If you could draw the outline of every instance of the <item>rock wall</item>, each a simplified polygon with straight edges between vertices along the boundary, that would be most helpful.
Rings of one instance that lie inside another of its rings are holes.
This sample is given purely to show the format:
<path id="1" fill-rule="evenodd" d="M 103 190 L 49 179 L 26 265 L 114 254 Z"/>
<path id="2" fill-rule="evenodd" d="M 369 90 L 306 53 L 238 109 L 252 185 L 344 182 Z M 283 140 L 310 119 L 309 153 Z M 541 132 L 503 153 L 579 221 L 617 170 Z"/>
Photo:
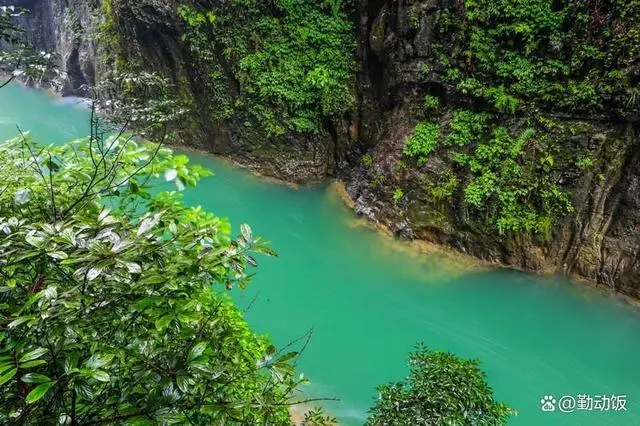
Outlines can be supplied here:
<path id="1" fill-rule="evenodd" d="M 64 95 L 87 95 L 87 87 L 95 84 L 96 70 L 100 65 L 96 58 L 96 45 L 100 15 L 99 0 L 0 0 L 0 5 L 12 5 L 29 10 L 30 13 L 19 19 L 19 23 L 28 29 L 26 35 L 27 41 L 41 50 L 56 55 L 57 74 L 48 76 L 46 83 L 50 83 L 55 90 L 59 91 Z"/>
<path id="2" fill-rule="evenodd" d="M 442 43 L 437 30 L 439 10 L 460 8 L 460 2 L 449 0 L 362 0 L 350 2 L 357 43 L 356 107 L 350 116 L 327 122 L 324 131 L 314 135 L 287 134 L 273 138 L 247 129 L 244 115 L 221 119 L 212 112 L 211 92 L 193 65 L 196 61 L 184 44 L 181 24 L 175 15 L 175 3 L 153 0 L 108 2 L 121 47 L 99 59 L 96 27 L 104 23 L 105 3 L 95 0 L 24 0 L 17 3 L 34 10 L 26 22 L 35 45 L 58 52 L 66 76 L 63 93 L 77 93 L 82 84 L 93 84 L 105 70 L 117 68 L 116 58 L 138 63 L 142 70 L 160 71 L 174 80 L 180 96 L 191 102 L 192 119 L 184 125 L 185 143 L 231 157 L 258 172 L 297 182 L 309 182 L 337 176 L 345 180 L 358 213 L 389 227 L 401 238 L 420 238 L 447 245 L 486 260 L 529 271 L 574 274 L 640 298 L 640 127 L 637 116 L 542 111 L 555 124 L 542 132 L 557 142 L 550 178 L 571 196 L 573 211 L 557 221 L 547 235 L 526 232 L 501 234 L 489 225 L 483 214 L 469 207 L 460 191 L 444 199 L 434 199 L 431 189 L 446 176 L 454 174 L 461 183 L 470 181 L 470 172 L 461 171 L 450 151 L 434 152 L 424 164 L 416 166 L 405 157 L 404 146 L 425 114 L 423 105 L 426 94 L 440 99 L 440 112 L 426 117 L 444 127 L 451 123 L 453 110 L 465 107 L 479 112 L 489 107 L 471 96 L 460 96 L 459 90 L 444 79 L 444 69 L 433 60 L 433 46 Z M 501 124 L 517 133 L 525 127 L 526 114 L 498 114 Z M 590 167 L 577 167 L 576 158 L 590 158 Z"/>
<path id="3" fill-rule="evenodd" d="M 187 144 L 230 157 L 256 172 L 292 182 L 305 183 L 320 181 L 336 174 L 339 163 L 344 164 L 344 154 L 351 142 L 348 131 L 348 120 L 327 121 L 326 125 L 317 133 L 299 133 L 288 131 L 280 135 L 267 134 L 255 124 L 255 119 L 242 108 L 236 108 L 231 116 L 221 115 L 217 104 L 220 97 L 228 96 L 233 104 L 245 103 L 241 93 L 246 91 L 232 70 L 232 59 L 225 60 L 225 53 L 218 51 L 206 52 L 214 57 L 204 60 L 194 53 L 189 44 L 188 26 L 176 14 L 179 4 L 205 4 L 223 11 L 230 6 L 226 2 L 215 0 L 204 2 L 185 2 L 149 0 L 136 1 L 110 0 L 111 15 L 114 27 L 118 28 L 119 44 L 112 52 L 124 62 L 139 64 L 139 68 L 160 72 L 169 76 L 177 88 L 177 95 L 187 100 L 192 110 L 191 120 L 187 125 L 189 130 L 183 137 Z M 213 72 L 221 74 L 226 87 L 212 84 L 210 77 Z M 213 33 L 213 39 L 208 40 L 208 44 L 213 45 L 216 37 Z"/>
<path id="4" fill-rule="evenodd" d="M 444 113 L 429 119 L 441 123 L 451 122 L 451 110 L 460 107 L 484 108 L 461 96 L 444 80 L 437 64 L 432 64 L 431 46 L 437 39 L 435 24 L 438 10 L 455 2 L 429 1 L 397 1 L 371 0 L 359 2 L 359 53 L 362 70 L 359 76 L 359 155 L 369 151 L 371 156 L 365 166 L 354 153 L 350 170 L 346 171 L 349 195 L 355 200 L 357 212 L 385 225 L 403 238 L 420 238 L 451 246 L 482 259 L 528 271 L 565 273 L 579 276 L 640 298 L 640 127 L 636 114 L 624 118 L 611 116 L 549 113 L 558 127 L 548 133 L 554 140 L 561 141 L 553 173 L 563 189 L 571 195 L 575 211 L 556 223 L 549 238 L 525 234 L 500 235 L 472 211 L 459 194 L 445 201 L 434 201 L 425 188 L 457 166 L 447 151 L 433 153 L 423 167 L 407 167 L 404 146 L 420 119 L 424 119 L 423 105 L 425 94 L 433 94 L 443 102 Z M 586 171 L 576 168 L 575 159 L 582 156 L 595 159 L 593 167 Z M 524 117 L 504 117 L 503 122 L 508 128 L 521 129 Z M 408 18 L 417 11 L 421 22 L 412 29 Z M 394 200 L 393 194 L 398 187 L 403 191 L 402 200 Z"/>

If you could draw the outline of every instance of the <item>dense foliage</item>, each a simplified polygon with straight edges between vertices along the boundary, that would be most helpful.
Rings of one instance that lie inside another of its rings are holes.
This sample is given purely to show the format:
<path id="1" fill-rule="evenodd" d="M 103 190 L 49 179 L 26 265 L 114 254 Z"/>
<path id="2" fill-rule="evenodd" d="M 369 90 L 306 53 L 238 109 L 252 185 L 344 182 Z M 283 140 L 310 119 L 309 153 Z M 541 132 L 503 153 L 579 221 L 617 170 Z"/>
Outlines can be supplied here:
<path id="1" fill-rule="evenodd" d="M 449 353 L 434 351 L 419 346 L 409 357 L 410 372 L 406 381 L 384 385 L 378 388 L 379 395 L 366 426 L 407 426 L 430 425 L 481 425 L 492 426 L 504 424 L 512 412 L 507 406 L 494 400 L 492 390 L 486 382 L 485 375 L 479 367 L 479 361 L 460 359 Z"/>
<path id="2" fill-rule="evenodd" d="M 445 68 L 448 81 L 454 84 L 461 93 L 468 94 L 488 100 L 497 111 L 512 113 L 519 109 L 534 107 L 556 110 L 571 110 L 627 114 L 640 108 L 637 85 L 640 79 L 637 69 L 640 58 L 640 3 L 636 0 L 530 0 L 514 2 L 509 0 L 466 0 L 462 8 L 442 9 L 438 16 L 439 39 L 445 41 L 434 50 L 440 64 Z"/>
<path id="3" fill-rule="evenodd" d="M 426 163 L 429 154 L 436 149 L 440 135 L 440 126 L 434 123 L 422 122 L 417 125 L 413 134 L 407 141 L 404 150 L 404 154 L 417 159 L 419 165 Z"/>
<path id="4" fill-rule="evenodd" d="M 428 91 L 421 113 L 421 120 L 406 141 L 404 153 L 415 159 L 418 167 L 424 166 L 433 152 L 448 164 L 436 179 L 429 179 L 423 185 L 433 202 L 455 203 L 457 208 L 471 212 L 474 223 L 492 225 L 500 234 L 527 233 L 549 239 L 554 222 L 573 211 L 571 196 L 561 184 L 565 180 L 560 173 L 577 175 L 589 168 L 589 159 L 576 156 L 558 135 L 569 135 L 573 132 L 569 124 L 564 132 L 561 118 L 578 119 L 582 113 L 589 116 L 606 115 L 624 120 L 638 113 L 640 106 L 640 50 L 640 5 L 639 1 L 545 0 L 510 1 L 469 0 L 445 4 L 435 14 L 436 40 L 422 66 L 423 79 L 446 87 L 446 99 Z M 420 19 L 408 17 L 409 23 L 417 22 L 420 28 Z M 445 100 L 452 104 L 449 109 L 441 107 Z M 413 8 L 412 13 L 426 13 L 419 8 Z"/>
<path id="5" fill-rule="evenodd" d="M 199 166 L 189 166 L 187 158 L 155 144 L 135 141 L 132 135 L 121 132 L 105 139 L 94 128 L 91 137 L 60 146 L 40 147 L 23 135 L 0 145 L 0 196 L 0 421 L 4 424 L 195 424 L 282 425 L 290 423 L 287 407 L 293 403 L 293 392 L 302 379 L 294 377 L 295 352 L 282 354 L 248 328 L 239 311 L 219 289 L 245 286 L 251 278 L 248 267 L 257 263 L 251 253 L 274 253 L 243 224 L 240 237 L 232 238 L 229 223 L 199 208 L 182 205 L 179 190 L 210 174 Z"/>
<path id="6" fill-rule="evenodd" d="M 252 0 L 237 0 L 230 2 L 209 2 L 207 7 L 185 3 L 178 7 L 178 13 L 185 25 L 185 39 L 198 63 L 215 104 L 215 114 L 228 119 L 232 114 L 245 113 L 248 119 L 246 125 L 250 126 L 253 122 L 268 135 L 281 135 L 288 131 L 315 133 L 323 128 L 325 120 L 338 117 L 353 106 L 352 84 L 355 67 L 353 56 L 355 45 L 352 26 L 345 15 L 340 1 L 311 2 L 300 0 L 278 0 L 271 2 Z M 239 92 L 233 89 L 238 84 Z"/>
<path id="7" fill-rule="evenodd" d="M 418 123 L 413 135 L 407 139 L 404 153 L 417 159 L 418 166 L 427 163 L 430 153 L 437 151 L 451 155 L 458 171 L 464 172 L 467 177 L 464 186 L 459 185 L 459 179 L 453 174 L 430 186 L 430 195 L 437 201 L 449 199 L 460 189 L 465 203 L 488 220 L 501 235 L 510 232 L 534 233 L 549 239 L 554 220 L 573 211 L 569 196 L 555 181 L 551 172 L 555 162 L 553 141 L 542 131 L 537 132 L 534 127 L 526 127 L 518 134 L 514 135 L 489 114 L 460 109 L 454 110 L 442 136 L 438 123 Z"/>

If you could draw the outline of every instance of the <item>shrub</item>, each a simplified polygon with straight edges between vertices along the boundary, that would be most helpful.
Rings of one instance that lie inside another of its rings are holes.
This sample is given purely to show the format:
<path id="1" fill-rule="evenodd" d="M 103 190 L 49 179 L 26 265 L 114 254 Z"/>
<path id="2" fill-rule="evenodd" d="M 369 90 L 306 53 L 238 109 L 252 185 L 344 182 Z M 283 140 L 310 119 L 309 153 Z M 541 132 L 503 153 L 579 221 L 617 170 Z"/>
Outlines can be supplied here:
<path id="1" fill-rule="evenodd" d="M 393 202 L 396 204 L 400 202 L 404 197 L 404 193 L 402 189 L 401 188 L 397 188 L 394 190 L 393 197 Z"/>
<path id="2" fill-rule="evenodd" d="M 493 391 L 487 383 L 485 373 L 479 368 L 479 361 L 461 359 L 449 353 L 434 351 L 419 346 L 409 357 L 410 374 L 405 381 L 383 385 L 378 388 L 378 399 L 365 426 L 413 426 L 418 424 L 431 425 L 496 425 L 505 424 L 512 411 L 504 404 L 494 400 Z"/>
<path id="3" fill-rule="evenodd" d="M 452 145 L 463 146 L 469 143 L 479 141 L 484 132 L 486 124 L 489 118 L 489 115 L 484 113 L 476 113 L 466 110 L 458 110 L 454 112 L 450 127 L 450 132 L 446 137 L 444 142 L 448 145 Z"/>
<path id="4" fill-rule="evenodd" d="M 592 158 L 581 156 L 576 161 L 576 166 L 581 170 L 586 170 L 594 167 L 594 162 Z"/>
<path id="5" fill-rule="evenodd" d="M 373 162 L 373 158 L 371 154 L 369 153 L 365 153 L 361 158 L 361 162 L 366 168 L 370 168 L 372 166 Z"/>
<path id="6" fill-rule="evenodd" d="M 439 181 L 434 185 L 430 185 L 428 189 L 432 198 L 437 201 L 447 200 L 452 198 L 456 191 L 458 187 L 459 183 L 458 179 L 455 174 L 449 172 L 444 178 Z"/>
<path id="7" fill-rule="evenodd" d="M 417 159 L 419 165 L 426 163 L 429 154 L 436 149 L 440 135 L 440 129 L 437 124 L 424 122 L 417 125 L 413 135 L 406 142 L 404 150 L 404 154 Z"/>
<path id="8" fill-rule="evenodd" d="M 438 110 L 440 106 L 440 102 L 438 97 L 430 95 L 426 95 L 425 97 L 423 106 L 426 111 L 430 112 L 434 112 Z"/>
<path id="9" fill-rule="evenodd" d="M 559 188 L 550 175 L 554 160 L 550 153 L 542 151 L 534 141 L 535 129 L 528 128 L 514 138 L 505 127 L 496 127 L 490 139 L 477 145 L 471 154 L 458 156 L 458 161 L 471 169 L 473 177 L 464 190 L 466 202 L 477 209 L 493 211 L 492 217 L 500 234 L 508 232 L 531 232 L 549 236 L 549 228 L 554 218 L 574 211 L 568 195 Z"/>
<path id="10" fill-rule="evenodd" d="M 489 101 L 496 111 L 512 113 L 519 109 L 531 111 L 539 110 L 605 112 L 618 109 L 627 113 L 637 108 L 639 104 L 627 102 L 636 86 L 627 71 L 632 67 L 633 59 L 638 57 L 640 42 L 640 12 L 635 1 L 615 0 L 608 1 L 606 11 L 595 12 L 590 2 L 559 2 L 551 0 L 532 0 L 515 2 L 508 0 L 477 0 L 464 3 L 464 8 L 444 7 L 439 11 L 436 26 L 440 43 L 433 46 L 432 61 L 441 62 L 445 67 L 444 73 L 449 82 L 457 85 L 458 91 Z M 594 20 L 598 20 L 598 25 L 593 25 Z"/>
<path id="11" fill-rule="evenodd" d="M 236 425 L 259 424 L 290 425 L 287 407 L 299 380 L 294 377 L 293 352 L 279 356 L 267 340 L 253 333 L 227 295 L 212 290 L 246 286 L 251 278 L 247 267 L 257 264 L 252 253 L 274 254 L 260 238 L 254 237 L 249 226 L 243 224 L 240 235 L 232 238 L 230 223 L 198 208 L 182 205 L 179 192 L 158 190 L 157 184 L 162 178 L 179 189 L 193 185 L 209 172 L 197 166 L 189 166 L 187 158 L 155 144 L 133 141 L 133 136 L 124 133 L 102 141 L 96 136 L 61 146 L 39 147 L 23 136 L 0 145 L 3 166 L 0 170 L 0 266 L 0 421 L 4 424 L 223 424 Z"/>
<path id="12" fill-rule="evenodd" d="M 339 0 L 318 3 L 299 0 L 276 0 L 272 2 L 259 2 L 246 0 L 212 5 L 207 9 L 181 5 L 177 10 L 185 26 L 185 40 L 199 63 L 197 68 L 203 70 L 203 77 L 208 80 L 216 111 L 228 119 L 230 115 L 229 110 L 248 113 L 268 135 L 281 135 L 288 131 L 303 133 L 319 133 L 327 120 L 334 119 L 350 109 L 354 104 L 353 87 L 356 67 L 354 58 L 355 44 L 352 25 L 344 11 L 343 2 Z M 240 86 L 240 93 L 233 92 L 230 87 Z"/>

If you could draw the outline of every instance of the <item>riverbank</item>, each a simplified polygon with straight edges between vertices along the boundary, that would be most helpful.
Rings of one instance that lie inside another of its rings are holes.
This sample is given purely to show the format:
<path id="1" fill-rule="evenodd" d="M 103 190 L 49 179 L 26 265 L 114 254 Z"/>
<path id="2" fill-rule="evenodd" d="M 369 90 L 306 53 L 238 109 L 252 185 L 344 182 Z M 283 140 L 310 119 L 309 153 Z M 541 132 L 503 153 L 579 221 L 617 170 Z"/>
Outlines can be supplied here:
<path id="1" fill-rule="evenodd" d="M 293 184 L 274 177 L 264 175 L 256 172 L 256 168 L 249 167 L 236 157 L 215 157 L 235 167 L 239 167 L 250 172 L 266 182 L 279 185 L 298 190 L 311 187 L 316 188 L 328 185 L 337 198 L 353 212 L 348 227 L 368 227 L 375 230 L 385 236 L 385 243 L 394 250 L 408 257 L 416 259 L 422 256 L 435 256 L 444 268 L 452 274 L 459 274 L 490 270 L 492 268 L 503 268 L 531 273 L 532 272 L 496 261 L 487 261 L 464 253 L 457 248 L 426 240 L 414 239 L 410 240 L 398 238 L 397 233 L 392 230 L 389 222 L 379 221 L 372 221 L 364 215 L 356 216 L 356 204 L 347 191 L 345 182 L 340 180 L 328 179 L 323 183 L 314 183 L 310 185 Z M 637 308 L 640 307 L 640 300 L 594 281 L 586 279 L 576 274 L 569 275 L 572 285 L 587 288 L 591 291 L 622 301 Z M 198 149 L 174 143 L 171 147 L 189 153 L 196 153 L 200 155 L 213 155 L 203 149 Z M 53 91 L 40 88 L 49 97 L 53 97 L 57 99 L 68 99 Z M 546 270 L 534 274 L 538 276 L 547 277 L 555 275 L 557 271 L 553 270 Z M 17 80 L 12 83 L 28 87 L 25 83 Z"/>
<path id="2" fill-rule="evenodd" d="M 501 262 L 497 259 L 485 260 L 465 253 L 459 249 L 430 240 L 400 238 L 388 222 L 373 220 L 362 214 L 358 215 L 356 202 L 349 194 L 344 181 L 337 179 L 327 178 L 325 182 L 316 182 L 306 185 L 297 184 L 285 181 L 277 177 L 264 175 L 256 171 L 260 167 L 252 167 L 243 163 L 236 157 L 222 156 L 216 155 L 217 159 L 233 166 L 248 171 L 254 176 L 270 183 L 298 190 L 305 188 L 315 188 L 328 185 L 332 193 L 347 207 L 352 211 L 353 219 L 348 226 L 369 228 L 383 235 L 388 245 L 396 251 L 411 257 L 428 256 L 436 256 L 443 268 L 454 274 L 459 274 L 487 271 L 495 268 L 516 271 L 541 277 L 566 276 L 573 286 L 612 298 L 640 310 L 640 299 L 621 292 L 616 289 L 585 278 L 577 274 L 563 274 L 552 268 L 533 272 L 529 270 Z M 201 155 L 213 155 L 205 150 L 179 145 L 173 145 L 172 147 L 187 152 L 197 153 Z"/>

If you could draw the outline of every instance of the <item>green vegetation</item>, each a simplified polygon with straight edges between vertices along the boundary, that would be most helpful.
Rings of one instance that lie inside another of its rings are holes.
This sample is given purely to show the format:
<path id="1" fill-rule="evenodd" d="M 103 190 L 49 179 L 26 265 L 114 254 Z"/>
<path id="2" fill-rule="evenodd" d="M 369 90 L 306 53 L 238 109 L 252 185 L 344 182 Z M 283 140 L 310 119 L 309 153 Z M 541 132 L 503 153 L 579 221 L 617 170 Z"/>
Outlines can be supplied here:
<path id="1" fill-rule="evenodd" d="M 420 5 L 421 4 L 417 3 L 409 7 L 408 14 L 409 27 L 414 30 L 418 30 L 420 28 L 421 24 L 420 7 Z"/>
<path id="2" fill-rule="evenodd" d="M 245 224 L 234 239 L 228 222 L 200 209 L 183 205 L 178 190 L 193 185 L 210 172 L 188 164 L 188 159 L 156 144 L 134 141 L 133 135 L 122 133 L 103 139 L 95 128 L 91 137 L 60 146 L 40 147 L 23 135 L 0 145 L 3 166 L 0 170 L 0 261 L 3 266 L 0 276 L 0 423 L 24 424 L 106 424 L 261 424 L 290 425 L 287 407 L 293 403 L 292 392 L 300 383 L 292 363 L 298 353 L 277 353 L 267 340 L 252 333 L 239 311 L 221 290 L 249 284 L 255 253 L 274 254 Z M 171 186 L 165 191 L 158 185 L 163 181 Z"/>
<path id="3" fill-rule="evenodd" d="M 102 13 L 103 19 L 96 34 L 100 56 L 100 60 L 105 64 L 111 64 L 118 59 L 121 46 L 120 45 L 121 41 L 117 26 L 115 21 L 112 0 L 102 0 Z"/>
<path id="4" fill-rule="evenodd" d="M 576 162 L 576 166 L 581 170 L 586 170 L 594 167 L 594 160 L 588 157 L 579 157 Z"/>
<path id="5" fill-rule="evenodd" d="M 215 6 L 208 10 L 184 3 L 178 7 L 178 12 L 186 27 L 184 37 L 205 75 L 201 77 L 211 92 L 216 115 L 227 119 L 233 114 L 247 114 L 268 135 L 282 135 L 286 132 L 317 133 L 321 131 L 326 120 L 339 117 L 353 106 L 353 77 L 355 69 L 353 54 L 355 47 L 351 24 L 344 13 L 341 0 L 326 1 L 319 4 L 300 0 L 277 0 L 273 4 L 252 0 L 240 0 L 229 5 Z M 239 84 L 239 93 L 232 93 L 231 88 Z"/>
<path id="6" fill-rule="evenodd" d="M 397 188 L 394 190 L 393 197 L 393 202 L 396 204 L 400 202 L 404 197 L 404 192 L 401 188 Z"/>
<path id="7" fill-rule="evenodd" d="M 536 233 L 549 237 L 554 218 L 565 215 L 573 210 L 569 198 L 553 181 L 549 174 L 554 163 L 553 157 L 539 148 L 535 136 L 535 131 L 530 128 L 524 130 L 516 139 L 504 127 L 495 127 L 489 141 L 480 143 L 470 155 L 459 154 L 458 161 L 462 164 L 468 166 L 473 174 L 473 178 L 464 190 L 465 201 L 476 208 L 485 211 L 492 207 L 496 227 L 501 234 L 510 231 Z"/>
<path id="8" fill-rule="evenodd" d="M 406 142 L 404 150 L 404 154 L 416 159 L 419 165 L 425 164 L 428 159 L 428 155 L 436 149 L 440 135 L 440 126 L 434 123 L 423 122 L 418 124 L 412 136 Z"/>
<path id="9" fill-rule="evenodd" d="M 440 106 L 440 101 L 438 97 L 430 95 L 426 95 L 424 99 L 424 103 L 423 106 L 426 112 L 434 112 L 438 110 Z"/>
<path id="10" fill-rule="evenodd" d="M 302 426 L 337 426 L 338 424 L 337 419 L 326 415 L 324 413 L 321 409 L 313 409 L 306 413 L 301 425 Z"/>
<path id="11" fill-rule="evenodd" d="M 452 120 L 450 124 L 450 130 L 443 142 L 447 145 L 453 145 L 461 147 L 471 143 L 478 143 L 484 134 L 486 124 L 491 115 L 484 113 L 476 113 L 466 110 L 456 110 L 453 114 Z"/>
<path id="12" fill-rule="evenodd" d="M 448 112 L 439 110 L 438 122 L 419 124 L 404 148 L 405 154 L 416 159 L 418 166 L 424 165 L 432 151 L 439 150 L 438 156 L 456 176 L 457 184 L 450 177 L 440 176 L 424 186 L 435 201 L 450 199 L 459 189 L 477 218 L 495 226 L 500 234 L 511 232 L 535 233 L 549 239 L 553 223 L 573 210 L 569 195 L 559 187 L 555 156 L 563 150 L 562 141 L 553 139 L 549 127 L 551 113 L 560 112 L 566 113 L 605 114 L 627 117 L 637 112 L 640 105 L 635 72 L 640 51 L 640 1 L 611 0 L 605 6 L 592 2 L 532 0 L 515 2 L 507 0 L 468 0 L 455 7 L 441 9 L 437 13 L 438 44 L 433 46 L 431 58 L 422 65 L 423 70 L 438 70 L 449 91 L 448 96 L 471 102 L 471 107 Z M 569 162 L 584 171 L 593 168 L 593 160 L 578 156 Z M 425 111 L 438 111 L 435 99 L 427 95 L 424 104 Z"/>
<path id="13" fill-rule="evenodd" d="M 431 123 L 419 123 L 413 135 L 407 142 L 403 153 L 417 159 L 418 165 L 423 165 L 434 150 L 441 149 L 449 153 L 464 173 L 471 176 L 464 188 L 460 188 L 458 177 L 452 173 L 434 183 L 428 183 L 426 188 L 433 200 L 438 201 L 451 199 L 459 188 L 464 192 L 464 201 L 492 224 L 501 235 L 510 232 L 536 233 L 548 239 L 555 219 L 574 211 L 569 197 L 554 181 L 551 174 L 554 165 L 553 146 L 548 137 L 536 138 L 535 128 L 526 128 L 519 136 L 512 136 L 506 128 L 497 125 L 488 113 L 476 113 L 466 110 L 458 110 L 453 113 L 447 136 L 440 138 L 439 125 Z M 577 167 L 585 168 L 590 164 L 584 159 Z"/>
<path id="14" fill-rule="evenodd" d="M 382 187 L 382 186 L 385 182 L 385 176 L 382 174 L 378 174 L 372 179 L 371 183 L 371 187 L 375 189 Z"/>
<path id="15" fill-rule="evenodd" d="M 427 189 L 431 198 L 437 201 L 448 200 L 452 199 L 457 190 L 459 185 L 459 181 L 457 177 L 454 173 L 450 172 L 443 179 L 435 184 L 428 183 Z"/>
<path id="16" fill-rule="evenodd" d="M 384 385 L 378 388 L 379 397 L 365 426 L 413 426 L 418 424 L 449 425 L 482 425 L 491 426 L 505 424 L 512 412 L 506 405 L 495 401 L 492 390 L 487 383 L 485 373 L 479 368 L 479 361 L 460 359 L 449 353 L 434 351 L 419 346 L 409 357 L 410 372 L 406 381 Z"/>
<path id="17" fill-rule="evenodd" d="M 0 9 L 0 40 L 6 43 L 14 44 L 22 42 L 22 29 L 17 26 L 14 21 L 15 18 L 24 14 L 26 10 L 13 6 L 2 6 Z"/>
<path id="18" fill-rule="evenodd" d="M 438 16 L 438 30 L 443 44 L 435 49 L 436 57 L 446 68 L 447 79 L 463 94 L 469 94 L 489 101 L 498 112 L 513 113 L 522 108 L 539 107 L 554 110 L 576 110 L 593 112 L 615 110 L 623 114 L 638 108 L 637 104 L 629 103 L 635 86 L 630 70 L 640 54 L 640 3 L 636 0 L 611 0 L 606 6 L 588 1 L 529 0 L 521 2 L 505 0 L 470 0 L 464 2 L 464 10 L 442 9 Z"/>
<path id="19" fill-rule="evenodd" d="M 372 166 L 373 162 L 373 158 L 371 154 L 372 153 L 365 153 L 361 158 L 361 162 L 366 168 L 370 168 Z"/>
<path id="20" fill-rule="evenodd" d="M 36 52 L 31 44 L 26 40 L 24 32 L 16 23 L 16 19 L 27 14 L 29 10 L 18 7 L 10 5 L 11 6 L 0 6 L 0 42 L 3 46 L 0 49 L 0 73 L 9 75 L 4 81 L 0 81 L 0 88 L 5 86 L 18 77 L 24 78 L 28 80 L 35 81 L 42 78 L 49 73 L 55 71 L 51 60 L 52 56 L 50 53 L 42 51 Z"/>

